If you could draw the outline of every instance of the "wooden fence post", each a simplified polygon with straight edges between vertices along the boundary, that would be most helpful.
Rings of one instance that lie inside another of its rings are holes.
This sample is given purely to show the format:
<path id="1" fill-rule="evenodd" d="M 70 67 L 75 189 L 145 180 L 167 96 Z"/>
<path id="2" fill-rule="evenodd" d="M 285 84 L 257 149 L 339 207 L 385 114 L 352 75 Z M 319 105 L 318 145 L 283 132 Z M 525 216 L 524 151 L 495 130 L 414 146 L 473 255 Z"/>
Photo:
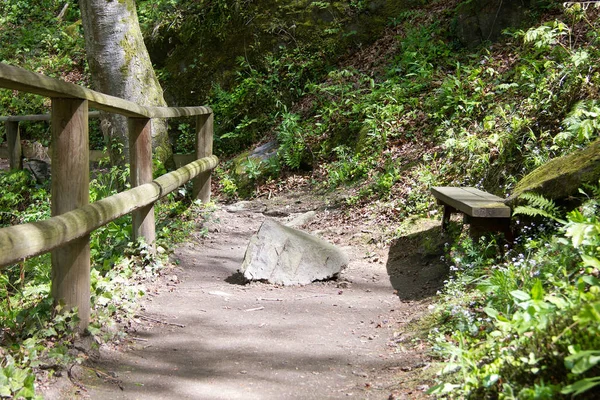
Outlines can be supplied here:
<path id="1" fill-rule="evenodd" d="M 136 187 L 146 183 L 151 183 L 153 179 L 152 166 L 152 136 L 151 138 L 152 124 L 151 119 L 143 118 L 129 118 L 129 142 L 130 164 L 130 178 L 132 187 Z M 133 235 L 133 239 L 136 240 L 141 237 L 154 249 L 155 235 L 155 222 L 154 209 L 153 204 L 132 212 Z"/>
<path id="2" fill-rule="evenodd" d="M 20 170 L 23 168 L 22 157 L 22 151 L 20 139 L 19 125 L 19 121 L 5 121 L 5 128 L 7 137 L 9 158 L 10 170 Z"/>
<path id="3" fill-rule="evenodd" d="M 68 98 L 52 98 L 51 128 L 52 134 L 52 187 L 51 192 L 52 216 L 56 216 L 83 206 L 89 204 L 89 147 L 88 124 L 88 100 Z M 52 251 L 52 293 L 55 303 L 64 303 L 67 310 L 78 307 L 80 322 L 79 328 L 83 331 L 88 325 L 90 317 L 90 257 L 89 234 Z"/>
<path id="4" fill-rule="evenodd" d="M 212 155 L 213 149 L 213 131 L 214 117 L 212 112 L 211 114 L 199 115 L 196 119 L 196 132 L 197 136 L 196 141 L 196 158 L 198 159 Z M 211 171 L 207 171 L 202 173 L 193 180 L 193 197 L 202 201 L 202 203 L 207 203 L 210 201 L 211 191 Z"/>

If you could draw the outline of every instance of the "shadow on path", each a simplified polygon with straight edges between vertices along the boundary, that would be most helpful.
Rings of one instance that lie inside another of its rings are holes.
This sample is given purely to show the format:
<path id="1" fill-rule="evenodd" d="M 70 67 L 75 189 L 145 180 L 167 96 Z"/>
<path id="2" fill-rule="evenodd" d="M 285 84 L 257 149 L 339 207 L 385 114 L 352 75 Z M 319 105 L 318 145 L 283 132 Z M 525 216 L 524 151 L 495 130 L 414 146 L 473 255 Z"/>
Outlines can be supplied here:
<path id="1" fill-rule="evenodd" d="M 368 249 L 357 246 L 347 246 L 350 260 L 345 283 L 330 281 L 301 286 L 279 286 L 255 282 L 243 285 L 238 272 L 249 238 L 264 220 L 264 216 L 243 212 L 230 213 L 220 210 L 215 213 L 221 222 L 211 237 L 187 243 L 178 248 L 172 256 L 178 263 L 178 285 L 164 287 L 158 295 L 145 298 L 143 314 L 161 323 L 147 324 L 137 323 L 136 330 L 122 348 L 112 349 L 106 345 L 95 367 L 120 381 L 118 388 L 101 378 L 82 379 L 91 399 L 209 399 L 314 400 L 347 398 L 374 399 L 388 398 L 398 384 L 394 375 L 399 368 L 412 369 L 416 365 L 425 365 L 419 352 L 397 350 L 396 344 L 390 342 L 400 322 L 410 318 L 419 310 L 420 304 L 400 302 L 389 285 L 388 273 L 394 283 L 402 283 L 394 277 L 410 276 L 420 270 L 429 271 L 428 266 L 410 264 L 411 258 L 402 257 L 402 247 L 420 242 L 421 236 L 402 238 L 392 246 L 387 271 L 383 263 L 369 263 L 363 256 Z M 433 281 L 442 280 L 440 272 L 428 278 L 419 273 L 411 283 L 418 289 L 413 293 L 398 285 L 400 298 L 422 298 L 435 292 L 437 286 L 425 290 Z"/>
<path id="2" fill-rule="evenodd" d="M 443 287 L 443 283 L 449 273 L 448 266 L 440 259 L 443 254 L 444 238 L 440 225 L 402 237 L 395 240 L 390 247 L 386 268 L 392 285 L 401 300 L 420 300 L 435 295 L 437 291 Z"/>

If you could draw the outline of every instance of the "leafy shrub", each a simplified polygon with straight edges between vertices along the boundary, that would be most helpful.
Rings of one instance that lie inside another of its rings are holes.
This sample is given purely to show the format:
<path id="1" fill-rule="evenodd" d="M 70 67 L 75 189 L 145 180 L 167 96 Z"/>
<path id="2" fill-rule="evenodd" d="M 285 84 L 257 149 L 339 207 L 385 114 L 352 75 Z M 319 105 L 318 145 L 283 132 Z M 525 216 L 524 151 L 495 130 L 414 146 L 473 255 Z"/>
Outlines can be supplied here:
<path id="1" fill-rule="evenodd" d="M 25 1 L 21 0 L 7 0 L 0 3 L 0 41 L 3 45 L 0 49 L 0 62 L 15 65 L 53 77 L 59 77 L 71 82 L 85 83 L 90 81 L 86 71 L 86 66 L 83 35 L 81 30 L 79 7 L 71 2 L 52 0 Z M 21 93 L 17 95 L 12 91 L 2 89 L 0 93 L 0 115 L 40 114 L 49 112 L 50 102 L 42 97 L 37 95 Z M 23 139 L 36 140 L 47 146 L 49 138 L 49 126 L 45 123 L 21 123 L 21 135 Z"/>
<path id="2" fill-rule="evenodd" d="M 46 200 L 49 194 L 49 189 L 47 185 L 39 185 L 27 170 L 20 171 L 0 172 L 0 185 L 4 188 L 4 192 L 0 199 L 0 226 L 6 226 L 35 221 L 50 216 L 50 209 L 49 204 Z"/>
<path id="3" fill-rule="evenodd" d="M 600 108 L 595 100 L 587 100 L 577 102 L 568 116 L 563 122 L 565 129 L 554 137 L 554 142 L 568 147 L 569 143 L 576 144 L 584 144 L 588 143 L 592 140 L 597 139 L 600 126 Z"/>
<path id="4" fill-rule="evenodd" d="M 0 272 L 0 328 L 0 397 L 36 398 L 34 383 L 41 371 L 55 371 L 83 361 L 82 357 L 70 351 L 79 323 L 76 310 L 65 312 L 63 305 L 54 305 L 50 295 L 51 266 L 49 253 L 2 268 Z M 162 267 L 161 259 L 153 256 L 144 242 L 131 242 L 131 217 L 122 217 L 93 232 L 90 236 L 92 262 L 91 279 L 92 320 L 88 330 L 100 340 L 107 340 L 114 334 L 104 329 L 107 325 L 115 325 L 115 315 L 120 319 L 135 309 L 135 300 L 146 291 L 145 282 L 152 279 Z M 27 171 L 0 172 L 0 182 L 4 190 L 0 203 L 2 224 L 19 224 L 48 218 L 50 213 L 49 190 L 37 184 Z M 183 187 L 178 193 L 170 195 L 154 207 L 158 216 L 157 231 L 157 246 L 167 250 L 177 242 L 187 238 L 191 229 L 195 228 L 205 235 L 207 230 L 199 226 L 210 215 L 211 207 L 192 202 L 187 189 Z M 90 200 L 95 201 L 126 189 L 129 175 L 128 168 L 115 167 L 98 172 L 90 184 Z M 115 329 L 116 334 L 123 334 L 123 329 Z"/>
<path id="5" fill-rule="evenodd" d="M 599 199 L 592 199 L 590 205 L 571 212 L 565 218 L 552 212 L 553 220 L 561 221 L 558 236 L 553 224 L 525 229 L 517 245 L 502 259 L 498 250 L 488 252 L 494 242 L 485 240 L 475 243 L 465 239 L 449 254 L 455 265 L 456 274 L 446 286 L 438 313 L 444 322 L 441 329 L 431 335 L 434 348 L 446 359 L 447 365 L 440 372 L 440 382 L 430 392 L 448 398 L 486 398 L 490 397 L 535 399 L 558 398 L 572 394 L 584 394 L 593 397 L 597 392 L 599 369 L 596 349 L 600 344 L 596 331 L 600 328 L 600 319 L 595 311 L 600 299 L 600 280 L 596 278 L 600 265 L 597 252 L 600 241 L 599 215 L 595 206 Z M 550 214 L 553 206 L 535 197 L 530 200 Z"/>

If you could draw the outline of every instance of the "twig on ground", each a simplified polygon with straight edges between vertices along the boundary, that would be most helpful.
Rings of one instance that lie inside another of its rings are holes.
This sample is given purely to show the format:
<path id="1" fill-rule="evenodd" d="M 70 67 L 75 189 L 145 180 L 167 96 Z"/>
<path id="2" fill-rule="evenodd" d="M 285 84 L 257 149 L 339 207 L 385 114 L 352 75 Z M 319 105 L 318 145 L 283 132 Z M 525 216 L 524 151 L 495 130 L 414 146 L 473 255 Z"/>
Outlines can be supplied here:
<path id="1" fill-rule="evenodd" d="M 258 297 L 257 300 L 260 301 L 283 301 L 283 299 L 277 298 L 268 298 Z"/>
<path id="2" fill-rule="evenodd" d="M 298 297 L 293 300 L 302 300 L 311 298 L 322 297 L 327 297 L 330 295 L 324 294 L 318 294 L 320 295 L 315 295 L 302 297 Z"/>
<path id="3" fill-rule="evenodd" d="M 73 376 L 72 369 L 76 364 L 77 363 L 72 363 L 67 369 L 67 374 L 69 378 L 69 379 L 72 383 L 74 385 L 84 392 L 87 392 L 87 390 L 83 384 L 81 383 Z"/>
<path id="4" fill-rule="evenodd" d="M 260 307 L 254 308 L 243 310 L 247 312 L 253 311 L 257 311 L 262 310 L 266 307 L 262 307 L 262 306 Z"/>
<path id="5" fill-rule="evenodd" d="M 124 390 L 121 380 L 117 378 L 112 376 L 109 374 L 95 368 L 91 367 L 86 367 L 95 373 L 98 377 L 105 379 L 105 380 L 117 385 L 121 390 Z"/>
<path id="6" fill-rule="evenodd" d="M 153 322 L 162 323 L 162 324 L 175 326 L 183 328 L 185 327 L 185 325 L 164 321 L 150 317 L 138 314 L 134 316 L 136 317 L 147 320 Z"/>

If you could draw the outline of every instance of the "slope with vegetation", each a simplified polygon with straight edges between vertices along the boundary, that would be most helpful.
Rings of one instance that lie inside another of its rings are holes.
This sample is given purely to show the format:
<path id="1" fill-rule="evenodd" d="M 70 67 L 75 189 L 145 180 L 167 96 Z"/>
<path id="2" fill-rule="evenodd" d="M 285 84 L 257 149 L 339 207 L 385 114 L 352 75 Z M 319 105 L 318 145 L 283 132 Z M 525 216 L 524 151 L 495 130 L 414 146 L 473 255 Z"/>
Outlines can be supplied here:
<path id="1" fill-rule="evenodd" d="M 167 53 L 171 58 L 156 61 L 168 94 L 187 82 L 182 101 L 210 104 L 215 111 L 217 153 L 231 158 L 218 172 L 218 188 L 225 199 L 248 195 L 288 174 L 309 174 L 317 190 L 346 189 L 346 208 L 363 211 L 364 218 L 400 224 L 395 234 L 405 232 L 416 218 L 436 212 L 428 188 L 433 185 L 471 185 L 507 197 L 522 177 L 553 158 L 585 147 L 598 138 L 600 112 L 597 100 L 599 84 L 598 9 L 593 5 L 537 2 L 528 9 L 528 26 L 507 29 L 500 41 L 467 48 L 460 44 L 454 30 L 461 1 L 408 2 L 396 9 L 372 9 L 369 1 L 312 2 L 257 2 L 257 9 L 242 1 L 179 2 L 165 1 L 139 1 L 140 15 L 153 54 Z M 567 204 L 561 206 L 535 195 L 524 196 L 526 205 L 516 209 L 517 242 L 511 249 L 504 249 L 501 238 L 490 236 L 473 239 L 455 225 L 445 256 L 454 273 L 438 297 L 436 310 L 429 321 L 431 350 L 444 364 L 432 393 L 442 397 L 551 399 L 576 395 L 586 399 L 598 396 L 600 378 L 599 185 L 589 185 Z M 48 260 L 35 259 L 2 271 L 2 352 L 6 354 L 0 377 L 0 396 L 32 389 L 32 368 L 39 371 L 45 356 L 57 360 L 68 352 L 63 344 L 69 335 L 55 329 L 69 319 L 53 322 L 47 299 Z M 8 2 L 0 33 L 13 50 L 1 53 L 2 59 L 46 73 L 86 77 L 85 65 L 75 56 L 81 47 L 75 8 L 53 25 L 17 0 Z M 37 186 L 23 173 L 1 175 L 7 190 L 1 207 L 3 224 L 44 217 L 46 189 Z M 34 46 L 6 26 L 18 26 L 24 20 L 35 21 L 53 46 L 40 48 L 40 58 L 18 60 L 23 48 Z M 97 254 L 96 304 L 112 307 L 113 290 L 104 283 L 121 252 L 118 247 L 108 256 Z M 233 65 L 230 59 L 209 65 L 213 42 L 220 48 L 242 37 L 252 38 Z M 250 145 L 277 140 L 277 156 L 264 160 L 247 155 L 233 159 Z M 2 92 L 0 106 L 2 113 L 39 112 L 43 105 L 32 106 Z M 190 150 L 192 136 L 188 123 L 172 128 L 177 151 Z M 387 23 L 378 38 L 351 28 L 383 15 Z M 101 240 L 127 240 L 126 225 L 115 224 L 100 232 Z M 208 88 L 196 74 L 206 69 L 215 83 Z M 174 216 L 179 203 L 166 203 L 167 214 Z M 63 51 L 74 51 L 72 65 L 64 61 Z M 59 16 L 61 2 L 45 0 L 56 12 Z M 219 78 L 218 70 L 225 64 L 230 72 Z M 122 174 L 115 170 L 108 176 L 120 181 Z M 125 276 L 132 273 L 131 263 L 125 261 Z M 276 7 L 269 19 L 268 7 Z"/>
<path id="2" fill-rule="evenodd" d="M 454 4 L 433 4 L 399 13 L 378 42 L 345 58 L 328 70 L 324 80 L 306 82 L 299 100 L 275 109 L 268 103 L 255 114 L 244 113 L 242 119 L 229 118 L 221 127 L 221 138 L 233 138 L 252 133 L 247 121 L 274 121 L 266 130 L 279 143 L 277 158 L 264 161 L 250 158 L 222 173 L 222 190 L 233 195 L 236 184 L 245 185 L 244 176 L 259 185 L 284 171 L 309 169 L 318 186 L 347 188 L 353 195 L 347 199 L 348 208 L 364 206 L 381 220 L 381 215 L 410 224 L 412 218 L 431 212 L 433 205 L 427 189 L 433 185 L 473 185 L 503 196 L 509 194 L 520 178 L 553 158 L 590 145 L 598 136 L 598 8 L 587 5 L 533 9 L 531 29 L 508 29 L 502 42 L 471 49 L 458 47 L 449 28 L 454 15 Z M 567 212 L 540 197 L 528 196 L 531 206 L 517 208 L 519 239 L 512 250 L 504 252 L 497 237 L 474 240 L 460 234 L 446 256 L 455 273 L 443 290 L 430 334 L 433 351 L 446 363 L 431 393 L 444 397 L 549 399 L 574 395 L 592 398 L 598 393 L 600 309 L 598 271 L 598 185 L 583 188 L 576 203 L 582 206 Z M 232 92 L 217 92 L 212 102 L 219 113 L 242 109 L 255 93 L 276 94 L 283 83 L 269 81 L 282 63 L 303 65 L 307 60 L 302 54 L 283 52 L 262 70 L 247 69 Z M 549 217 L 551 222 L 532 221 L 527 217 Z"/>

